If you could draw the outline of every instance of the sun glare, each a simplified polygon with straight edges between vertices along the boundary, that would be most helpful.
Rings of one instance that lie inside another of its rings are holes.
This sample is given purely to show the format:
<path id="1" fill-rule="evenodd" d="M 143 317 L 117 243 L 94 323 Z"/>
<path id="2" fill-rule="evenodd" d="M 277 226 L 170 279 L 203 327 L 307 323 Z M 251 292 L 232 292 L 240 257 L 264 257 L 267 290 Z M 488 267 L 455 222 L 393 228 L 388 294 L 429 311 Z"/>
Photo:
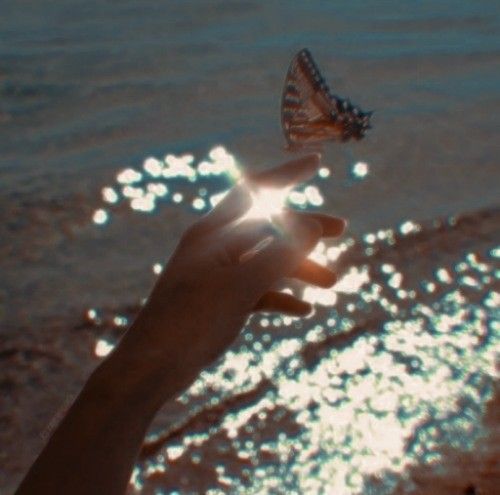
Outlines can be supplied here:
<path id="1" fill-rule="evenodd" d="M 250 208 L 244 216 L 242 220 L 255 219 L 266 219 L 271 221 L 272 217 L 281 214 L 283 210 L 289 192 L 288 188 L 283 189 L 267 188 L 250 192 L 252 199 L 252 204 Z"/>

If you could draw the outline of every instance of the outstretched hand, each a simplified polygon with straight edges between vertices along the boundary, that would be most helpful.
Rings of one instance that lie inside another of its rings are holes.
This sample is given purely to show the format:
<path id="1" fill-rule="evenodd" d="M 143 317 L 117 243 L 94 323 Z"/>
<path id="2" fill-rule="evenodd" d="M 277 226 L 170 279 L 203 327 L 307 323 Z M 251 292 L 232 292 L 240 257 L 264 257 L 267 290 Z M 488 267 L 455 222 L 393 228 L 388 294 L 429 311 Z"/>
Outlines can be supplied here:
<path id="1" fill-rule="evenodd" d="M 252 194 L 260 188 L 290 188 L 314 175 L 319 167 L 319 156 L 311 155 L 250 177 L 232 189 L 221 203 L 186 232 L 137 318 L 114 350 L 95 370 L 21 484 L 17 494 L 71 493 L 77 495 L 91 493 L 124 494 L 134 461 L 145 434 L 156 412 L 165 401 L 178 395 L 194 380 L 203 368 L 224 352 L 241 330 L 249 314 L 255 311 L 276 311 L 296 315 L 308 314 L 310 306 L 294 296 L 277 291 L 275 286 L 290 277 L 324 287 L 335 283 L 335 276 L 331 271 L 306 258 L 321 237 L 339 235 L 344 229 L 344 220 L 319 214 L 284 211 L 273 217 L 252 219 L 245 215 L 252 204 Z"/>
<path id="2" fill-rule="evenodd" d="M 138 319 L 143 337 L 146 336 L 155 353 L 166 353 L 174 362 L 178 359 L 196 373 L 222 353 L 236 337 L 251 313 L 255 311 L 273 311 L 298 316 L 306 315 L 311 309 L 310 305 L 292 295 L 278 291 L 276 287 L 287 278 L 293 278 L 322 287 L 329 287 L 335 283 L 335 273 L 307 258 L 320 238 L 341 235 L 345 225 L 344 220 L 326 215 L 286 210 L 272 218 L 244 218 L 252 203 L 252 192 L 260 188 L 271 189 L 291 188 L 316 174 L 319 166 L 319 155 L 313 154 L 284 164 L 273 169 L 250 176 L 233 188 L 213 210 L 188 229 L 164 270 Z"/>

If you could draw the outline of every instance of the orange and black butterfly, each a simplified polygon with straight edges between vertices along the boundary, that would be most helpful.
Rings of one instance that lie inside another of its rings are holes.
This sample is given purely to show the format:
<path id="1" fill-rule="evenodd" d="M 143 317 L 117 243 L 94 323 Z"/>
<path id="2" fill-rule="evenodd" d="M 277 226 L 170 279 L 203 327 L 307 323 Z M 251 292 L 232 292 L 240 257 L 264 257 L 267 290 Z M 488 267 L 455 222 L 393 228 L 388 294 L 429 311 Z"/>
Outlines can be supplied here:
<path id="1" fill-rule="evenodd" d="M 353 105 L 347 100 L 331 94 L 328 87 L 308 49 L 303 49 L 294 56 L 289 67 L 284 86 L 281 105 L 281 117 L 282 127 L 289 146 L 293 148 L 318 144 L 324 141 L 346 141 L 352 138 L 357 140 L 361 139 L 370 127 L 370 117 L 372 112 L 363 112 L 360 108 Z"/>

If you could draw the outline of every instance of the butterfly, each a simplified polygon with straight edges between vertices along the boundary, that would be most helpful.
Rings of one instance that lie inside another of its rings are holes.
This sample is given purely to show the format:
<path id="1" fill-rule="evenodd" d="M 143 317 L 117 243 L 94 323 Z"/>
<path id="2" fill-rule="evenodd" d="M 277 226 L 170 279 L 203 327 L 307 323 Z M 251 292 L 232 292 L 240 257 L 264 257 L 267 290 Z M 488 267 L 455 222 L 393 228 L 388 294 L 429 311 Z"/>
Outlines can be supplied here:
<path id="1" fill-rule="evenodd" d="M 353 105 L 347 100 L 332 94 L 328 87 L 308 49 L 303 49 L 295 55 L 290 64 L 286 77 L 283 90 L 281 105 L 281 121 L 284 134 L 290 148 L 299 148 L 303 146 L 319 144 L 324 141 L 346 141 L 352 138 L 357 140 L 361 139 L 366 131 L 371 128 L 370 121 L 371 112 L 364 112 L 358 107 Z"/>

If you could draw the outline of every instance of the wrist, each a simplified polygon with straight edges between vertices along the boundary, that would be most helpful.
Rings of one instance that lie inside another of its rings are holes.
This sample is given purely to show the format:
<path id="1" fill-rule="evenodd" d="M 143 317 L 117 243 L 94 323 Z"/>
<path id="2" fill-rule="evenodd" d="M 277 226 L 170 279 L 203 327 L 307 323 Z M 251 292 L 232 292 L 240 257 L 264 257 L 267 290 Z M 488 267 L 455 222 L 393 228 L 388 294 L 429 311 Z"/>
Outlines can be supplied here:
<path id="1" fill-rule="evenodd" d="M 142 411 L 154 414 L 167 400 L 174 398 L 189 386 L 199 373 L 199 369 L 189 365 L 189 361 L 183 353 L 187 348 L 179 348 L 174 342 L 170 345 L 162 339 L 161 345 L 144 325 L 144 321 L 139 318 L 126 333 L 113 352 L 98 366 L 89 379 L 88 385 L 96 396 L 100 397 L 102 401 L 112 404 L 125 404 L 137 412 Z"/>

